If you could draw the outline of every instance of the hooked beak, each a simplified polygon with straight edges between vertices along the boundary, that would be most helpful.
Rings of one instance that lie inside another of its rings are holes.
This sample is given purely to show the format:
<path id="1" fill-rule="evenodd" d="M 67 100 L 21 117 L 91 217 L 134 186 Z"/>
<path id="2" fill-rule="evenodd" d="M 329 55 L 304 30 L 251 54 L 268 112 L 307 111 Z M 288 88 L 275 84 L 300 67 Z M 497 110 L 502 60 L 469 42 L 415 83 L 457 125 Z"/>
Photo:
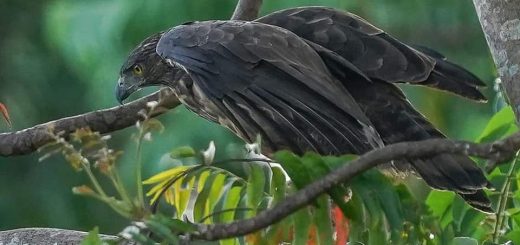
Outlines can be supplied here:
<path id="1" fill-rule="evenodd" d="M 134 82 L 131 86 L 129 83 L 126 83 L 124 78 L 120 77 L 118 80 L 115 90 L 116 96 L 117 99 L 120 104 L 123 105 L 124 100 L 129 97 L 132 93 L 136 92 L 139 88 Z"/>

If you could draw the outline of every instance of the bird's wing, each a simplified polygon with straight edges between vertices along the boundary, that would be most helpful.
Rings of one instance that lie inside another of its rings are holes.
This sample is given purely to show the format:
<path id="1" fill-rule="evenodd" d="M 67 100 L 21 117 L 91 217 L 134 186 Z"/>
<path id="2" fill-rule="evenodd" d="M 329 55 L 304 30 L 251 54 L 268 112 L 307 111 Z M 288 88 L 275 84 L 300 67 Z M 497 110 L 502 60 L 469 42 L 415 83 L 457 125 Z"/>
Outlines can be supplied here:
<path id="1" fill-rule="evenodd" d="M 345 152 L 360 153 L 372 148 L 380 139 L 367 118 L 349 93 L 329 72 L 318 54 L 301 39 L 287 30 L 272 26 L 253 22 L 227 21 L 194 22 L 176 27 L 165 33 L 157 45 L 157 53 L 167 61 L 183 67 L 193 79 L 193 87 L 213 104 L 210 114 L 216 114 L 225 119 L 227 126 L 245 139 L 251 141 L 260 133 L 270 150 L 290 149 L 298 153 L 310 150 L 325 154 L 337 154 Z M 196 107 L 204 106 L 198 103 Z"/>
<path id="2" fill-rule="evenodd" d="M 444 138 L 443 134 L 436 129 L 424 116 L 415 110 L 402 93 L 395 85 L 378 81 L 375 81 L 369 85 L 357 88 L 356 98 L 368 117 L 374 124 L 385 144 L 390 144 L 408 141 L 418 141 L 436 138 Z M 394 166 L 399 170 L 412 169 L 418 174 L 431 186 L 438 189 L 454 191 L 463 197 L 468 203 L 476 208 L 486 212 L 491 212 L 490 203 L 481 190 L 488 186 L 488 182 L 481 170 L 469 157 L 461 155 L 440 154 L 429 158 L 409 159 L 394 162 Z M 378 91 L 375 95 L 372 91 Z"/>
<path id="3" fill-rule="evenodd" d="M 282 27 L 293 32 L 301 37 L 324 47 L 337 53 L 347 60 L 351 62 L 370 78 L 382 80 L 388 82 L 404 82 L 420 84 L 455 93 L 474 100 L 485 100 L 484 96 L 479 92 L 477 88 L 484 85 L 478 78 L 463 68 L 447 61 L 442 55 L 430 49 L 421 48 L 415 49 L 401 42 L 354 14 L 326 7 L 303 7 L 299 8 L 286 9 L 267 15 L 254 21 L 256 21 Z"/>
<path id="4" fill-rule="evenodd" d="M 337 53 L 351 62 L 370 77 L 390 82 L 411 81 L 421 81 L 426 79 L 435 65 L 435 60 L 412 49 L 398 41 L 388 36 L 385 32 L 352 13 L 340 11 L 332 8 L 320 7 L 303 7 L 283 10 L 273 13 L 256 20 L 260 22 L 279 26 L 289 30 L 301 37 L 318 44 Z"/>

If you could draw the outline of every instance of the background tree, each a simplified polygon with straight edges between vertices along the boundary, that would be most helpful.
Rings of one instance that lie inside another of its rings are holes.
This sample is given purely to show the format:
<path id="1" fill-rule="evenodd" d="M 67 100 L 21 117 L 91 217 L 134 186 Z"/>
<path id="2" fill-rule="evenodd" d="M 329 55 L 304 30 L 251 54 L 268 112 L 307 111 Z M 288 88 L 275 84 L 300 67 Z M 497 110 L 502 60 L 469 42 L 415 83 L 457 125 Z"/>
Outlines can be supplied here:
<path id="1" fill-rule="evenodd" d="M 520 43 L 520 17 L 518 14 L 520 11 L 520 1 L 516 0 L 506 1 L 478 0 L 473 0 L 478 15 L 496 65 L 498 73 L 501 79 L 503 89 L 518 119 L 520 114 L 520 86 L 517 84 L 520 79 L 520 54 L 517 49 Z"/>

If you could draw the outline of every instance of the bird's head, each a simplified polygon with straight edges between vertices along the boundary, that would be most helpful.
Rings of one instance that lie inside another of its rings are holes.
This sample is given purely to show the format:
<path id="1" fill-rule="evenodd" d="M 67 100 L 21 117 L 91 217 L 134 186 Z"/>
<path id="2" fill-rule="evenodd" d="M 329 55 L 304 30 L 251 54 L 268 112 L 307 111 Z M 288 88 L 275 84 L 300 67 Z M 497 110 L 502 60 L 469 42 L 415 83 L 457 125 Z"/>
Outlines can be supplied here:
<path id="1" fill-rule="evenodd" d="M 118 101 L 122 104 L 125 99 L 135 92 L 145 87 L 151 86 L 166 85 L 166 86 L 177 80 L 180 73 L 178 68 L 175 68 L 167 64 L 156 52 L 157 45 L 163 33 L 162 32 L 150 36 L 137 46 L 130 54 L 121 68 L 118 81 L 116 87 L 116 96 Z"/>

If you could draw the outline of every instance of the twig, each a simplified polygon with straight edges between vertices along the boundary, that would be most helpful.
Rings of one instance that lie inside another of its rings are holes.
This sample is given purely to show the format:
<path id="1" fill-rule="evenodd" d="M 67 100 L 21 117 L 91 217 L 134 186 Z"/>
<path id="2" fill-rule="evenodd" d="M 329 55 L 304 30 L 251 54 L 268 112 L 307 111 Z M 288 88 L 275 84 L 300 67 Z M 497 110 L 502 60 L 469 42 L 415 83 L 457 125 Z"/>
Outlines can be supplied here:
<path id="1" fill-rule="evenodd" d="M 496 220 L 493 235 L 493 239 L 492 239 L 495 244 L 499 244 L 498 243 L 500 236 L 500 234 L 504 226 L 506 217 L 505 212 L 509 195 L 510 188 L 512 179 L 515 172 L 516 166 L 519 159 L 518 159 L 520 152 L 517 152 L 515 158 L 511 162 L 510 168 L 506 177 L 506 179 L 500 192 L 500 197 L 498 203 L 498 209 L 496 213 Z"/>
<path id="2" fill-rule="evenodd" d="M 332 187 L 349 181 L 354 177 L 371 168 L 381 164 L 400 159 L 411 159 L 446 153 L 451 154 L 459 154 L 480 157 L 486 159 L 491 159 L 498 162 L 502 162 L 511 158 L 520 147 L 520 133 L 517 133 L 505 139 L 488 144 L 479 144 L 463 141 L 454 141 L 447 139 L 434 139 L 417 142 L 404 142 L 386 146 L 386 147 L 373 150 L 361 156 L 357 159 L 332 172 L 288 197 L 282 202 L 268 210 L 261 212 L 253 218 L 236 221 L 232 223 L 211 225 L 199 224 L 197 233 L 191 234 L 191 237 L 206 240 L 216 240 L 245 235 L 262 229 L 277 222 L 310 203 L 321 194 L 326 192 Z"/>

